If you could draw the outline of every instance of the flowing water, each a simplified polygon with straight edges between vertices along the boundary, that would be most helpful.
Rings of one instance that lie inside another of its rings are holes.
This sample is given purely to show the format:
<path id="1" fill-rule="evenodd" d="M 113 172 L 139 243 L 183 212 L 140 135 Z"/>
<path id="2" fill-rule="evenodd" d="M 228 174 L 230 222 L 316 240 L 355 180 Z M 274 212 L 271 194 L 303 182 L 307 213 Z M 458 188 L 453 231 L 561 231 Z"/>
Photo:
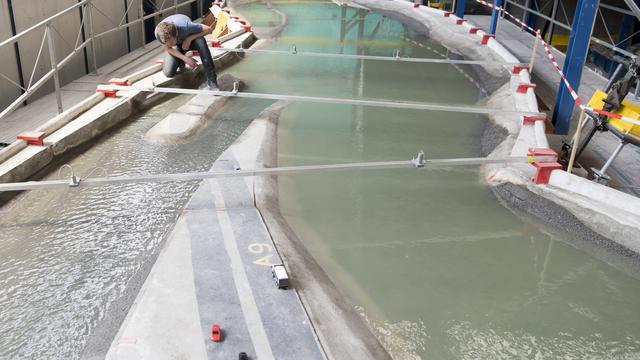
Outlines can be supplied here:
<path id="1" fill-rule="evenodd" d="M 570 245 L 570 236 L 552 232 L 503 208 L 484 184 L 476 168 L 429 171 L 406 170 L 281 177 L 281 208 L 296 232 L 396 358 L 586 358 L 631 358 L 640 356 L 638 303 L 640 282 Z M 78 359 L 85 345 L 140 271 L 150 262 L 197 184 L 140 184 L 26 192 L 0 209 L 0 359 Z M 478 156 L 486 119 L 476 115 L 329 105 L 292 104 L 284 111 L 279 128 L 279 160 L 281 165 L 407 159 L 423 148 L 429 157 Z M 228 70 L 248 83 L 250 91 L 355 98 L 380 98 L 476 105 L 484 93 L 469 81 L 471 72 L 453 66 L 251 55 Z M 80 176 L 99 166 L 112 176 L 207 170 L 219 155 L 269 102 L 233 99 L 211 119 L 204 130 L 185 145 L 148 144 L 142 137 L 151 126 L 189 99 L 181 95 L 128 122 L 66 160 Z M 267 48 L 335 52 L 392 55 L 397 48 L 405 56 L 446 57 L 446 49 L 416 35 L 398 23 L 377 15 L 347 10 L 349 32 L 340 42 L 342 10 L 328 2 L 273 2 L 273 6 L 289 16 L 289 25 Z M 280 21 L 262 4 L 240 6 L 240 12 L 266 26 Z M 43 174 L 46 179 L 58 178 L 59 163 Z M 406 40 L 407 36 L 421 41 L 421 47 Z"/>

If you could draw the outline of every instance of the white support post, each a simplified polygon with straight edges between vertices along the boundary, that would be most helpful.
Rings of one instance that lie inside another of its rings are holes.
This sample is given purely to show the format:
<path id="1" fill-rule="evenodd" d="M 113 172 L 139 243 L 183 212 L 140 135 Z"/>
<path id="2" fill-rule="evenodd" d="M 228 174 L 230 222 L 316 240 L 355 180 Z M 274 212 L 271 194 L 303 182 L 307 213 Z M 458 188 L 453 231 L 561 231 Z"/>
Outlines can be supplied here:
<path id="1" fill-rule="evenodd" d="M 537 30 L 535 35 L 534 38 L 534 42 L 531 57 L 529 64 L 529 72 L 531 76 L 532 74 L 533 68 L 536 56 L 537 49 L 540 38 L 541 40 L 540 30 Z"/>
<path id="2" fill-rule="evenodd" d="M 57 61 L 55 51 L 54 41 L 51 29 L 51 23 L 47 23 L 45 29 L 48 44 L 48 48 L 50 57 L 51 66 L 53 73 L 55 92 L 59 114 L 63 112 L 63 107 L 61 95 L 60 90 L 60 86 Z"/>

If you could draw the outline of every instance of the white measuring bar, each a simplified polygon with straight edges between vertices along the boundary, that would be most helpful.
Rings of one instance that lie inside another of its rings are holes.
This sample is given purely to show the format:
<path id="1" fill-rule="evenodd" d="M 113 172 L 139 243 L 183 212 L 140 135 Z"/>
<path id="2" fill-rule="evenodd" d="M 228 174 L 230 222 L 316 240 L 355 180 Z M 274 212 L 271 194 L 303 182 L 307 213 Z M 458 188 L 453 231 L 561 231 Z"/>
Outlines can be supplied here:
<path id="1" fill-rule="evenodd" d="M 17 191 L 86 186 L 94 187 L 98 186 L 133 183 L 158 182 L 177 182 L 199 180 L 213 178 L 244 177 L 295 174 L 317 172 L 354 170 L 371 170 L 405 168 L 443 167 L 469 165 L 480 165 L 502 163 L 527 163 L 531 160 L 527 157 L 466 158 L 448 159 L 424 159 L 423 153 L 419 153 L 417 157 L 411 160 L 399 161 L 353 163 L 302 166 L 238 170 L 181 173 L 171 174 L 157 174 L 130 176 L 102 177 L 79 179 L 74 175 L 69 179 L 63 180 L 35 181 L 12 183 L 0 183 L 0 192 Z"/>
<path id="2" fill-rule="evenodd" d="M 331 58 L 359 59 L 366 60 L 391 61 L 421 63 L 453 64 L 470 65 L 504 65 L 506 66 L 525 65 L 529 64 L 518 62 L 500 62 L 480 60 L 446 59 L 426 58 L 404 57 L 400 56 L 398 51 L 392 56 L 361 55 L 353 54 L 325 53 L 318 52 L 298 51 L 295 48 L 289 51 L 279 50 L 255 49 L 229 48 L 217 47 L 213 50 L 243 53 L 258 53 L 275 55 L 312 57 Z"/>
<path id="3" fill-rule="evenodd" d="M 192 89 L 161 87 L 137 85 L 132 86 L 114 85 L 99 85 L 97 89 L 99 92 L 120 91 L 136 91 L 181 94 L 196 95 L 206 95 L 270 100 L 279 100 L 305 102 L 335 104 L 369 106 L 378 107 L 408 109 L 428 110 L 450 112 L 482 114 L 510 114 L 534 116 L 546 116 L 543 113 L 512 110 L 495 109 L 477 106 L 463 105 L 446 105 L 431 103 L 414 102 L 391 100 L 367 99 L 349 99 L 278 94 L 242 92 L 238 91 L 236 83 L 236 88 L 232 91 L 217 91 L 201 89 Z"/>

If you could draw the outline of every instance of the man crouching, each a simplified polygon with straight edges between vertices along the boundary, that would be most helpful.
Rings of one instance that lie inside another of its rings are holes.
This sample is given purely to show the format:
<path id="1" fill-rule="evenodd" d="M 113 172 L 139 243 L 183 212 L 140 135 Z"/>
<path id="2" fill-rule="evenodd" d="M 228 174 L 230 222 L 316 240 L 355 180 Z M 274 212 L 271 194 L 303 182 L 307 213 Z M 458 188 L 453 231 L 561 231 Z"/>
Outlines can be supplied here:
<path id="1" fill-rule="evenodd" d="M 208 79 L 207 84 L 210 90 L 218 90 L 217 80 L 215 68 L 211 54 L 205 40 L 204 36 L 211 31 L 210 27 L 205 25 L 192 22 L 190 18 L 185 15 L 177 14 L 166 18 L 155 27 L 155 35 L 158 41 L 163 44 L 167 53 L 165 57 L 163 68 L 163 73 L 168 77 L 173 77 L 179 68 L 184 68 L 185 64 L 192 68 L 198 65 L 193 58 L 185 56 L 186 52 L 190 50 L 197 50 L 200 54 L 201 59 Z"/>

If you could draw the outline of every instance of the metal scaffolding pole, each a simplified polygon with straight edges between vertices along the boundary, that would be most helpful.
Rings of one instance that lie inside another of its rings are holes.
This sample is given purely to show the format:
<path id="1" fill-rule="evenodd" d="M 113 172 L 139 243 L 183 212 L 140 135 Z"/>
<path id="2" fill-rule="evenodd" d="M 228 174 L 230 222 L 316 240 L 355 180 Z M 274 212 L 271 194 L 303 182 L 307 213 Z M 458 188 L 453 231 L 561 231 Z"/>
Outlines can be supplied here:
<path id="1" fill-rule="evenodd" d="M 238 91 L 236 83 L 236 88 L 232 91 L 217 91 L 198 89 L 169 88 L 165 87 L 141 86 L 99 85 L 97 90 L 102 92 L 117 91 L 133 91 L 166 93 L 196 95 L 205 95 L 231 97 L 273 100 L 280 100 L 319 103 L 366 106 L 407 109 L 428 110 L 450 112 L 482 114 L 512 114 L 521 115 L 542 116 L 542 113 L 513 110 L 507 110 L 465 105 L 444 105 L 440 104 L 402 101 L 371 99 L 349 99 L 292 95 L 242 92 Z"/>
<path id="2" fill-rule="evenodd" d="M 531 159 L 524 157 L 472 158 L 438 159 L 425 159 L 423 153 L 419 151 L 418 156 L 410 160 L 397 161 L 352 163 L 269 168 L 257 169 L 199 172 L 167 174 L 159 174 L 132 176 L 102 177 L 80 179 L 73 173 L 69 179 L 59 180 L 21 182 L 15 183 L 0 183 L 0 192 L 50 189 L 55 188 L 95 187 L 109 185 L 136 183 L 163 182 L 179 182 L 218 178 L 285 175 L 319 172 L 336 171 L 371 170 L 410 168 L 423 168 L 482 165 L 503 163 L 528 163 Z"/>
<path id="3" fill-rule="evenodd" d="M 516 62 L 502 62 L 479 60 L 445 59 L 427 58 L 400 57 L 399 50 L 395 51 L 394 56 L 379 56 L 373 55 L 351 54 L 330 53 L 312 52 L 298 51 L 295 45 L 293 49 L 289 51 L 277 50 L 255 49 L 223 48 L 214 48 L 214 51 L 224 51 L 240 53 L 252 53 L 267 54 L 289 56 L 317 57 L 326 58 L 338 58 L 366 60 L 389 61 L 405 62 L 424 63 L 452 64 L 473 65 L 503 65 L 507 66 L 518 65 L 524 65 L 524 63 Z"/>

